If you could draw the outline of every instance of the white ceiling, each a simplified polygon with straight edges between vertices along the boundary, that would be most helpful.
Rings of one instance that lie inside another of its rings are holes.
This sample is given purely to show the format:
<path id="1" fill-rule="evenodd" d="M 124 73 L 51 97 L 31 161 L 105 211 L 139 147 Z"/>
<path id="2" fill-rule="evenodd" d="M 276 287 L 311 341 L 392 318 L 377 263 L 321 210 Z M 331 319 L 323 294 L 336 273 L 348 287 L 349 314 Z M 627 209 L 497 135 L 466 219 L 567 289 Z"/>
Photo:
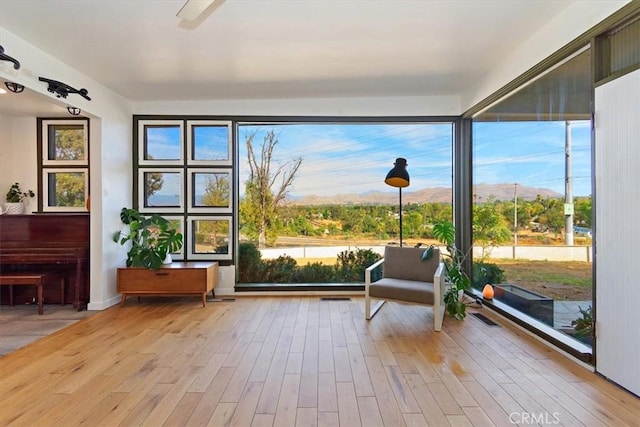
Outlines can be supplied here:
<path id="1" fill-rule="evenodd" d="M 0 0 L 0 26 L 132 101 L 368 96 L 439 95 L 457 95 L 469 88 L 538 29 L 569 5 L 572 1 L 506 0 L 499 1 L 457 0 L 218 0 L 195 25 L 189 25 L 175 16 L 185 0 Z M 20 54 L 5 46 L 6 52 L 20 61 Z M 3 94 L 0 111 L 10 103 Z"/>

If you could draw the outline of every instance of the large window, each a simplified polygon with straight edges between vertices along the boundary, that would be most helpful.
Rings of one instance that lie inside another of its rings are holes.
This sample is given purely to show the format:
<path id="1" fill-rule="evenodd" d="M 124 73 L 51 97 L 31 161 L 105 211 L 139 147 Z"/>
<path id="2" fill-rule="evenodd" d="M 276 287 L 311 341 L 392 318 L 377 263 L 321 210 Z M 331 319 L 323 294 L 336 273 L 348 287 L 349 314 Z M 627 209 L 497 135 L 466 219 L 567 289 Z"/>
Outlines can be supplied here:
<path id="1" fill-rule="evenodd" d="M 38 119 L 39 159 L 39 172 L 41 185 L 40 210 L 44 212 L 71 212 L 86 211 L 86 204 L 89 193 L 89 156 L 88 119 L 63 120 L 59 119 Z"/>
<path id="2" fill-rule="evenodd" d="M 592 303 L 591 225 L 592 199 L 591 111 L 592 100 L 591 52 L 586 48 L 473 117 L 473 208 L 474 286 L 479 289 L 487 283 L 496 284 L 496 299 L 528 316 L 535 322 L 540 322 L 589 343 L 589 337 L 580 337 L 575 326 L 590 319 Z"/>
<path id="3" fill-rule="evenodd" d="M 136 146 L 136 170 L 134 174 L 137 208 L 144 213 L 158 213 L 173 221 L 184 236 L 184 247 L 181 253 L 173 254 L 173 259 L 188 259 L 231 260 L 233 253 L 233 223 L 231 214 L 233 209 L 232 162 L 232 129 L 230 121 L 192 120 L 178 118 L 150 119 L 135 117 L 134 122 Z"/>
<path id="4" fill-rule="evenodd" d="M 373 263 L 369 255 L 381 253 L 385 245 L 398 245 L 401 237 L 399 219 L 402 214 L 402 239 L 405 246 L 432 243 L 431 226 L 437 220 L 452 220 L 452 162 L 453 122 L 379 122 L 338 123 L 327 122 L 305 123 L 240 123 L 238 127 L 239 167 L 239 235 L 242 252 L 247 256 L 239 274 L 241 283 L 351 283 L 364 281 L 359 272 L 360 264 Z M 399 157 L 407 159 L 411 185 L 403 189 L 401 206 L 399 189 L 385 185 L 385 177 Z M 259 253 L 261 260 L 250 258 Z"/>

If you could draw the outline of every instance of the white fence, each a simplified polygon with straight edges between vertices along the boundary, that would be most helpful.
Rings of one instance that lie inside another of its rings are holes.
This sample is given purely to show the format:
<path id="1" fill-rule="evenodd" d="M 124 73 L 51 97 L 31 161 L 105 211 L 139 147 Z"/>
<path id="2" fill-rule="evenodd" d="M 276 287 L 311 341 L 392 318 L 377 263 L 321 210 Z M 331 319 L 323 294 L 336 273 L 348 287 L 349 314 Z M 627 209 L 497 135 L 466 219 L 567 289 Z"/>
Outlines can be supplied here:
<path id="1" fill-rule="evenodd" d="M 575 261 L 592 262 L 592 246 L 501 246 L 484 249 L 488 258 L 501 259 L 511 259 L 561 261 Z M 370 249 L 376 253 L 383 254 L 384 246 L 354 246 L 318 246 L 266 249 L 261 250 L 262 258 L 271 259 L 286 255 L 296 259 L 307 258 L 336 258 L 341 251 L 354 251 L 358 249 Z M 483 253 L 482 247 L 474 246 L 473 253 L 475 258 L 481 257 Z"/>

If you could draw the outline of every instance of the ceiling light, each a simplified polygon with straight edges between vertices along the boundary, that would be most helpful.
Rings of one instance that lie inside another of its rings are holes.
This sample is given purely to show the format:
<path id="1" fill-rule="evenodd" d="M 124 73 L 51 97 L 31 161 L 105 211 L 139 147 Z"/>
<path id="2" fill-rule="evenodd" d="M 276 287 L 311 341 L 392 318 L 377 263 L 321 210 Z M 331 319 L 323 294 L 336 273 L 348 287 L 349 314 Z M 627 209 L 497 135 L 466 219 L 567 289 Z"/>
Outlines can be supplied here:
<path id="1" fill-rule="evenodd" d="M 76 116 L 80 114 L 81 113 L 81 109 L 80 108 L 68 106 L 67 109 L 70 114 Z"/>
<path id="2" fill-rule="evenodd" d="M 205 10 L 215 2 L 215 0 L 187 0 L 176 16 L 184 20 L 189 21 L 193 21 L 197 19 Z"/>
<path id="3" fill-rule="evenodd" d="M 23 92 L 25 87 L 23 85 L 16 83 L 7 81 L 6 83 L 5 81 L 5 86 L 6 86 L 8 90 L 14 93 L 19 93 Z"/>
<path id="4" fill-rule="evenodd" d="M 0 88 L 0 94 L 4 94 L 9 93 L 4 89 Z"/>

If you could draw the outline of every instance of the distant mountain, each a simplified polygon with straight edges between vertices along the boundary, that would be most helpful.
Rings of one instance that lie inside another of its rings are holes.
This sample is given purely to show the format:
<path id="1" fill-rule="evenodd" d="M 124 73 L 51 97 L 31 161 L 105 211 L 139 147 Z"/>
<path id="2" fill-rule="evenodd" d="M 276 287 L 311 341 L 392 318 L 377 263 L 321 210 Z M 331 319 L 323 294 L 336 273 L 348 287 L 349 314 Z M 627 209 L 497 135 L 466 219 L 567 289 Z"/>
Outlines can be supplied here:
<path id="1" fill-rule="evenodd" d="M 398 203 L 398 192 L 367 191 L 359 194 L 340 194 L 329 196 L 292 196 L 287 199 L 287 204 L 304 206 L 315 205 L 327 205 L 331 204 L 338 205 L 358 205 L 362 204 L 375 205 L 392 205 Z M 403 190 L 403 203 L 449 203 L 452 199 L 452 188 L 436 187 L 413 191 Z M 480 184 L 475 186 L 474 191 L 475 200 L 480 204 L 492 197 L 496 200 L 512 200 L 514 196 L 514 184 Z M 534 200 L 539 195 L 544 198 L 559 198 L 563 195 L 547 188 L 536 188 L 518 185 L 517 194 L 519 199 L 528 200 Z"/>

